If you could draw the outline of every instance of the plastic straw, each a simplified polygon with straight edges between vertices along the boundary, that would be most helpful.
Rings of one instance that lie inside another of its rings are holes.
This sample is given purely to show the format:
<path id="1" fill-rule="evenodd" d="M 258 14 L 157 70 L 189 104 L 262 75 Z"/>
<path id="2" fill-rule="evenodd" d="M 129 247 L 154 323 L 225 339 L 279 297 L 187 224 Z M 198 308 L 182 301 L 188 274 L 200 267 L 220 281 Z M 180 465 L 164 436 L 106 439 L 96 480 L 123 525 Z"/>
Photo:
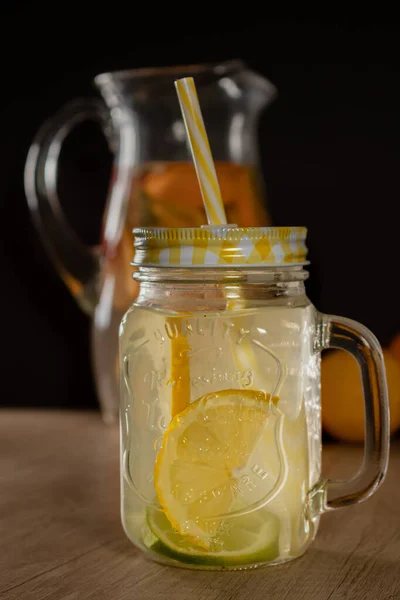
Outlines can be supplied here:
<path id="1" fill-rule="evenodd" d="M 202 115 L 193 77 L 187 77 L 175 81 L 175 85 L 187 133 L 189 143 L 206 213 L 207 219 L 209 225 L 219 225 L 227 223 L 226 215 L 213 159 Z"/>

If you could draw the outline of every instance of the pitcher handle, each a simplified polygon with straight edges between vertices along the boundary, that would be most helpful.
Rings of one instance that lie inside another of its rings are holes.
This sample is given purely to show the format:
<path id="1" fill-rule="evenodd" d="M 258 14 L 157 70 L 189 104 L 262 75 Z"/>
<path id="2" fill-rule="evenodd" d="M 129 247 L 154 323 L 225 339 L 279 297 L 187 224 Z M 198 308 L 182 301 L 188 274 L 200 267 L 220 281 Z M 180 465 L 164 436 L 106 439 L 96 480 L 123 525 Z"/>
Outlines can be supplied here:
<path id="1" fill-rule="evenodd" d="M 323 315 L 320 323 L 319 350 L 335 348 L 347 351 L 357 360 L 359 366 L 364 395 L 365 415 L 365 437 L 363 462 L 358 472 L 350 480 L 326 480 L 311 493 L 316 514 L 363 502 L 376 491 L 384 480 L 387 471 L 389 456 L 390 435 L 389 426 L 389 405 L 385 366 L 381 347 L 378 340 L 371 331 L 364 326 L 348 318 L 327 315 Z"/>
<path id="2" fill-rule="evenodd" d="M 65 138 L 75 126 L 86 120 L 93 120 L 100 123 L 105 133 L 110 125 L 107 108 L 97 99 L 79 99 L 68 104 L 42 125 L 29 149 L 25 165 L 24 178 L 25 193 L 34 223 L 55 266 L 80 306 L 87 313 L 92 315 L 98 298 L 98 278 L 100 270 L 100 247 L 91 247 L 83 243 L 69 224 L 62 210 L 57 191 L 57 176 L 59 155 Z"/>

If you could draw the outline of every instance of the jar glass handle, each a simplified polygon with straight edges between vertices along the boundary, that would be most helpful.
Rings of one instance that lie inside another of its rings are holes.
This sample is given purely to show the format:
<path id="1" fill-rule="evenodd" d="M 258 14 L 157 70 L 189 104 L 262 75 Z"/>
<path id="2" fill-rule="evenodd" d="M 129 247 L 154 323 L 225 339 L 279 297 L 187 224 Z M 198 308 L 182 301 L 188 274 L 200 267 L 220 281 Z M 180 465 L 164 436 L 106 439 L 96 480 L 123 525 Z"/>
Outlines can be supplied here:
<path id="1" fill-rule="evenodd" d="M 363 461 L 359 471 L 349 480 L 326 480 L 322 485 L 318 485 L 310 494 L 315 511 L 320 513 L 358 503 L 367 499 L 375 492 L 383 481 L 387 470 L 389 455 L 390 434 L 389 427 L 389 407 L 385 365 L 381 347 L 378 340 L 372 332 L 364 326 L 348 318 L 326 315 L 321 315 L 318 339 L 318 351 L 333 348 L 339 349 L 349 352 L 357 361 L 359 366 L 364 396 L 365 418 L 365 436 Z"/>

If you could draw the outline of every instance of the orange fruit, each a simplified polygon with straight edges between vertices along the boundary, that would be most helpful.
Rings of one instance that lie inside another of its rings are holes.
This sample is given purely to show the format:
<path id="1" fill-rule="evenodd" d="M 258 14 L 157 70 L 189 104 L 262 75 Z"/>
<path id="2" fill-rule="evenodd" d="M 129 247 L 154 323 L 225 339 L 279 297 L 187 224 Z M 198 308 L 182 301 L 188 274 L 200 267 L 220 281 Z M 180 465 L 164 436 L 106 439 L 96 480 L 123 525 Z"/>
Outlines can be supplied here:
<path id="1" fill-rule="evenodd" d="M 400 363 L 400 332 L 394 336 L 389 346 L 389 349 L 398 362 Z"/>
<path id="2" fill-rule="evenodd" d="M 195 226 L 206 222 L 203 202 L 195 170 L 191 162 L 169 162 L 150 165 L 148 170 L 142 174 L 134 189 L 142 191 L 146 198 L 147 208 L 150 212 L 155 225 L 172 227 Z M 269 224 L 270 219 L 264 204 L 264 193 L 257 178 L 257 173 L 247 166 L 226 162 L 216 161 L 215 165 L 228 222 L 243 226 L 265 225 Z M 136 199 L 131 202 L 136 206 L 140 201 Z"/>
<path id="3" fill-rule="evenodd" d="M 134 269 L 131 265 L 134 253 L 133 242 L 133 235 L 127 226 L 123 231 L 121 238 L 113 255 L 107 255 L 104 260 L 103 281 L 111 280 L 111 290 L 113 293 L 113 304 L 116 309 L 120 311 L 126 311 L 138 294 L 139 283 L 132 278 Z"/>
<path id="4" fill-rule="evenodd" d="M 336 351 L 323 356 L 321 369 L 322 399 L 322 422 L 324 430 L 337 439 L 350 442 L 360 442 L 364 440 L 364 404 L 362 387 L 359 368 L 355 358 L 345 351 Z M 383 352 L 389 391 L 389 400 L 391 415 L 391 434 L 400 427 L 400 364 L 388 349 L 384 349 Z"/>

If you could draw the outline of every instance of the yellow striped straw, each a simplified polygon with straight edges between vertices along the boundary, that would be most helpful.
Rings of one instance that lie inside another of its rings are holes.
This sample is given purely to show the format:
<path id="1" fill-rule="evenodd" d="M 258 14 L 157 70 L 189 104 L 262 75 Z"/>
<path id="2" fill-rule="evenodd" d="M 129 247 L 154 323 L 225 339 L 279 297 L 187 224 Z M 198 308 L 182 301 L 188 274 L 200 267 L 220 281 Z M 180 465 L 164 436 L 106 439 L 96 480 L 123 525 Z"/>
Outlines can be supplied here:
<path id="1" fill-rule="evenodd" d="M 175 81 L 175 85 L 184 121 L 194 164 L 201 192 L 206 213 L 207 219 L 209 225 L 222 225 L 227 223 L 225 211 L 217 176 L 207 135 L 193 78 L 187 77 Z"/>

